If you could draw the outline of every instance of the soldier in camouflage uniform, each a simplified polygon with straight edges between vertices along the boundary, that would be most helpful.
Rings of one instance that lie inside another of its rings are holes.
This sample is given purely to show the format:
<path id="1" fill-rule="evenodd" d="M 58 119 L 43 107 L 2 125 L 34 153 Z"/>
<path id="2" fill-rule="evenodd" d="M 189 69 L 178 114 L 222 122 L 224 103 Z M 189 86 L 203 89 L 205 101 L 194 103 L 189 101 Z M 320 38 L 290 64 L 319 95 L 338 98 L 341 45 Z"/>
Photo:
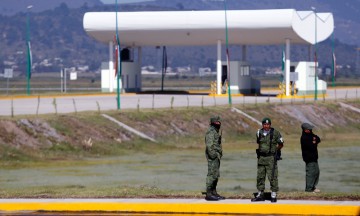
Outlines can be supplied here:
<path id="1" fill-rule="evenodd" d="M 264 118 L 262 121 L 262 129 L 258 130 L 256 135 L 257 139 L 258 149 L 256 150 L 258 158 L 257 173 L 257 186 L 258 192 L 255 198 L 251 200 L 252 202 L 257 201 L 265 201 L 264 193 L 265 187 L 265 182 L 266 174 L 270 182 L 271 196 L 271 202 L 276 202 L 277 200 L 276 193 L 279 189 L 278 184 L 278 173 L 277 164 L 276 160 L 280 158 L 274 158 L 279 155 L 276 153 L 279 152 L 282 147 L 284 142 L 280 132 L 271 127 L 271 122 L 270 118 Z"/>
<path id="2" fill-rule="evenodd" d="M 220 174 L 219 170 L 220 168 L 220 162 L 222 155 L 221 135 L 219 132 L 221 125 L 220 116 L 214 116 L 216 117 L 211 117 L 210 121 L 210 125 L 205 135 L 205 140 L 206 148 L 205 153 L 208 163 L 208 171 L 206 181 L 206 195 L 205 199 L 209 201 L 217 201 L 225 198 L 217 193 L 216 189 L 218 181 Z"/>

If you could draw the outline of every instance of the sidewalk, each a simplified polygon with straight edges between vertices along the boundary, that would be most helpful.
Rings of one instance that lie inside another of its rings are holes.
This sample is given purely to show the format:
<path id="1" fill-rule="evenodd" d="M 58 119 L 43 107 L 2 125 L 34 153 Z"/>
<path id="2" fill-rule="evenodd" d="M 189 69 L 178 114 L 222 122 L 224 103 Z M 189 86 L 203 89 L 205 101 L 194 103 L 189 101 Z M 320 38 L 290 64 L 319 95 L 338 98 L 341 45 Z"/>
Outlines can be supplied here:
<path id="1" fill-rule="evenodd" d="M 115 212 L 119 213 L 123 212 L 142 213 L 160 213 L 205 214 L 255 214 L 259 215 L 263 214 L 267 215 L 271 214 L 292 215 L 292 214 L 301 215 L 360 215 L 360 201 L 320 201 L 284 200 L 280 200 L 276 203 L 271 203 L 267 201 L 253 203 L 249 200 L 238 200 L 232 199 L 215 202 L 208 202 L 202 199 L 0 199 L 0 212 L 47 212 L 51 211 L 60 212 Z"/>

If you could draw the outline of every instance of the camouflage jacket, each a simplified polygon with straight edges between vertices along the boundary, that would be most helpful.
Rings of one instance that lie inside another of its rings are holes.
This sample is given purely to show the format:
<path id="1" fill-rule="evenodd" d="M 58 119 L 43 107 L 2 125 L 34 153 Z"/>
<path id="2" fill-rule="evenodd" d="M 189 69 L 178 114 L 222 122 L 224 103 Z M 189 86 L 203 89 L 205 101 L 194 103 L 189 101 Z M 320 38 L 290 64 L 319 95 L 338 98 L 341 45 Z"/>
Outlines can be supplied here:
<path id="1" fill-rule="evenodd" d="M 205 135 L 205 139 L 206 149 L 205 151 L 206 155 L 207 158 L 212 160 L 217 159 L 215 158 L 221 159 L 222 155 L 222 151 L 221 136 L 217 129 L 215 127 L 211 126 L 210 126 Z"/>
<path id="2" fill-rule="evenodd" d="M 266 153 L 274 154 L 276 149 L 277 144 L 283 144 L 284 142 L 280 132 L 273 128 L 271 128 L 269 132 L 265 135 L 264 136 L 264 131 L 263 129 L 259 129 L 256 134 L 257 142 L 259 145 L 259 149 L 260 153 Z M 271 144 L 270 143 L 270 138 L 271 130 L 273 130 L 273 136 Z M 271 145 L 271 150 L 270 148 Z"/>

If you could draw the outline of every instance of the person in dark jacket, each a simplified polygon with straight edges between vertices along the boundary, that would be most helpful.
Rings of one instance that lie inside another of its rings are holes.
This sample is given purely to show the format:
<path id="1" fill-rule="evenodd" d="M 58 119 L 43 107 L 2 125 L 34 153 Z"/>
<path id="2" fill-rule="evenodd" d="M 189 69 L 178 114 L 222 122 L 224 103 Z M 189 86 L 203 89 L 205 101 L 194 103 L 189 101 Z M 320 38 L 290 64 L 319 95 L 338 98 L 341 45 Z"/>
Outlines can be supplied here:
<path id="1" fill-rule="evenodd" d="M 313 133 L 312 130 L 314 126 L 308 123 L 304 123 L 301 125 L 302 131 L 302 135 L 300 141 L 301 142 L 302 158 L 306 165 L 306 184 L 305 191 L 308 192 L 312 192 L 317 193 L 321 191 L 316 187 L 319 181 L 320 172 L 318 162 L 318 152 L 317 148 L 319 143 L 321 142 L 320 137 Z"/>

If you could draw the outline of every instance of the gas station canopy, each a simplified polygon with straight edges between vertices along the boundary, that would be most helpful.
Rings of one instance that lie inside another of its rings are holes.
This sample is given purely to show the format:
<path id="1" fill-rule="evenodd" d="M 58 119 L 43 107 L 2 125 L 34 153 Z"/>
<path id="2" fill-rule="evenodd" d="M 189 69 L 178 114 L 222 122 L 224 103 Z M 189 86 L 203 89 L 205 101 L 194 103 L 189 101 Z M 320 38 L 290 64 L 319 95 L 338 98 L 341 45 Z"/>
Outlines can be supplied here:
<path id="1" fill-rule="evenodd" d="M 334 29 L 334 21 L 332 13 L 316 13 L 312 11 L 297 11 L 293 9 L 271 9 L 267 10 L 190 11 L 164 11 L 132 12 L 86 12 L 83 19 L 84 30 L 92 37 L 99 41 L 109 44 L 109 69 L 104 70 L 104 74 L 112 74 L 113 70 L 112 54 L 114 37 L 117 29 L 121 47 L 138 47 L 139 62 L 133 63 L 132 67 L 138 69 L 130 70 L 122 70 L 130 72 L 125 76 L 132 76 L 134 86 L 136 87 L 138 82 L 137 77 L 141 76 L 140 64 L 141 56 L 141 46 L 184 46 L 217 45 L 217 69 L 216 94 L 221 95 L 221 86 L 224 85 L 221 55 L 221 47 L 228 39 L 228 44 L 243 45 L 243 61 L 246 61 L 246 45 L 271 45 L 286 44 L 285 53 L 285 95 L 290 96 L 290 44 L 316 44 L 325 40 L 331 35 Z M 241 74 L 239 69 L 231 73 L 229 68 L 227 75 L 229 82 L 229 93 L 236 92 L 259 90 L 259 85 L 254 82 L 250 76 L 243 76 L 237 81 L 229 77 Z M 111 93 L 114 81 L 108 75 L 104 82 L 109 84 Z M 227 67 L 231 67 L 228 61 Z"/>
<path id="2" fill-rule="evenodd" d="M 334 29 L 334 21 L 332 13 L 315 13 L 312 11 L 297 11 L 293 9 L 271 9 L 267 10 L 227 10 L 227 22 L 225 22 L 225 11 L 173 11 L 139 12 L 118 12 L 117 17 L 120 45 L 137 47 L 146 46 L 155 46 L 214 45 L 219 40 L 224 42 L 226 38 L 225 23 L 227 23 L 229 44 L 250 45 L 267 45 L 284 44 L 286 39 L 295 44 L 313 44 L 318 43 L 328 38 L 332 33 Z M 116 12 L 88 12 L 84 14 L 83 23 L 84 30 L 91 36 L 97 40 L 106 43 L 113 41 L 116 29 Z"/>

